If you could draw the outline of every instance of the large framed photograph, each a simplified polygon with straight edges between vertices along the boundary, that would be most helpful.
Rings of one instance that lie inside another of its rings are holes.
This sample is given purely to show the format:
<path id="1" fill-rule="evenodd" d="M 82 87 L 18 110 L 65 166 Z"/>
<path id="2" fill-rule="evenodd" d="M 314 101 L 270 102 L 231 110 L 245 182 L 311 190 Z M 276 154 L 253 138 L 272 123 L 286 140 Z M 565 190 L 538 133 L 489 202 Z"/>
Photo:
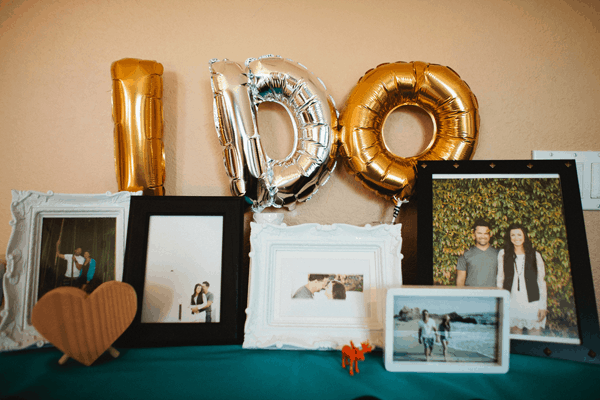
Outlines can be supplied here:
<path id="1" fill-rule="evenodd" d="M 509 290 L 511 294 L 510 326 L 511 352 L 595 363 L 600 362 L 596 353 L 600 347 L 599 329 L 591 269 L 575 164 L 574 160 L 512 160 L 508 161 L 441 161 L 423 162 L 418 165 L 419 181 L 418 239 L 420 283 L 450 286 L 497 287 Z"/>
<path id="2" fill-rule="evenodd" d="M 385 366 L 388 371 L 479 373 L 507 373 L 509 366 L 509 330 L 508 326 L 509 306 L 509 292 L 501 289 L 438 288 L 405 286 L 401 288 L 387 290 L 386 315 Z"/>
<path id="3" fill-rule="evenodd" d="M 138 310 L 133 323 L 119 340 L 119 344 L 130 347 L 144 347 L 186 345 L 232 344 L 241 343 L 247 290 L 247 275 L 241 267 L 242 255 L 244 200 L 231 197 L 167 197 L 142 197 L 134 199 L 131 204 L 130 229 L 125 260 L 124 281 L 135 287 L 138 298 Z"/>
<path id="4" fill-rule="evenodd" d="M 52 289 L 63 286 L 78 287 L 90 293 L 103 282 L 122 279 L 124 253 L 131 193 L 126 192 L 99 194 L 63 194 L 13 190 L 11 207 L 13 228 L 7 249 L 7 266 L 3 281 L 5 306 L 0 315 L 0 350 L 19 350 L 33 345 L 42 346 L 47 343 L 31 324 L 31 311 L 39 299 Z"/>
<path id="5" fill-rule="evenodd" d="M 401 258 L 401 225 L 383 225 L 359 227 L 342 224 L 327 225 L 307 224 L 291 226 L 252 222 L 251 227 L 251 269 L 249 306 L 243 348 L 291 349 L 314 349 L 325 350 L 341 348 L 352 340 L 356 343 L 368 341 L 374 346 L 383 347 L 385 320 L 384 310 L 385 289 L 402 284 Z"/>

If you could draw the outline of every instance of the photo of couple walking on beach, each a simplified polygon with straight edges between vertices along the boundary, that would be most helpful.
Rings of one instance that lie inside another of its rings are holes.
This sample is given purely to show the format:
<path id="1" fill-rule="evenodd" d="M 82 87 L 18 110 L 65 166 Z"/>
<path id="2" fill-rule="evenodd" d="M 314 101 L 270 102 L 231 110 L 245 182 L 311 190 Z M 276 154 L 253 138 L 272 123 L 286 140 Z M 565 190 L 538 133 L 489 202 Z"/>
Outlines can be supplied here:
<path id="1" fill-rule="evenodd" d="M 498 300 L 494 298 L 471 299 L 428 297 L 413 298 L 406 296 L 394 296 L 394 361 L 437 362 L 466 362 L 491 363 L 496 362 L 498 355 Z"/>

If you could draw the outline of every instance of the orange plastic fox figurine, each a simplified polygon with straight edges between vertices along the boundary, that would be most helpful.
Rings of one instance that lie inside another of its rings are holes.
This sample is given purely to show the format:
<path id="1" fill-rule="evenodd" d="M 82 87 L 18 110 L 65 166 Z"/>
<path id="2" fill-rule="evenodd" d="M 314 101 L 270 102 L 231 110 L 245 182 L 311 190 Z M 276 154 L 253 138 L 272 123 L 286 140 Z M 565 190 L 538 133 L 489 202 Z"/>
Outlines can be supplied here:
<path id="1" fill-rule="evenodd" d="M 361 343 L 361 349 L 356 348 L 351 340 L 350 346 L 347 345 L 342 348 L 342 368 L 346 368 L 346 362 L 350 366 L 349 371 L 350 375 L 354 375 L 354 369 L 358 373 L 360 372 L 358 368 L 358 361 L 362 361 L 365 359 L 363 355 L 372 351 L 372 347 L 368 341 Z"/>

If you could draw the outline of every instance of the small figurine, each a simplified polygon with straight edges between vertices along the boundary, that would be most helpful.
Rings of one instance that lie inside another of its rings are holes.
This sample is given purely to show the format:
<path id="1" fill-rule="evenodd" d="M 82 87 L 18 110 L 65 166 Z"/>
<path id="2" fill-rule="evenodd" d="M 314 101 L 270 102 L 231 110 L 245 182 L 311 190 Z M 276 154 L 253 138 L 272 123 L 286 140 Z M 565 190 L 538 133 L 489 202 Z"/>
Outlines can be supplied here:
<path id="1" fill-rule="evenodd" d="M 355 347 L 351 340 L 350 346 L 347 345 L 342 348 L 342 368 L 346 368 L 346 363 L 347 361 L 350 367 L 349 371 L 350 375 L 354 375 L 354 369 L 358 373 L 360 372 L 358 368 L 358 361 L 364 361 L 364 354 L 371 352 L 372 348 L 368 341 L 361 343 L 361 350 Z"/>

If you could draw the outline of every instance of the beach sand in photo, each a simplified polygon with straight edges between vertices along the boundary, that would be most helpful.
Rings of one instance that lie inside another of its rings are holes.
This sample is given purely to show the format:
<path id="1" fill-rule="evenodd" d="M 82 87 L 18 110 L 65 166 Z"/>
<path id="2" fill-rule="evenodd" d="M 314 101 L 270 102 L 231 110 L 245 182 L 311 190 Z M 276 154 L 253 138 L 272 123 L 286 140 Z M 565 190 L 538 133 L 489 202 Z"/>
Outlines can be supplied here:
<path id="1" fill-rule="evenodd" d="M 418 320 L 406 321 L 408 322 L 399 321 L 395 321 L 394 340 L 394 361 L 416 361 L 425 362 L 424 346 L 418 342 Z M 474 351 L 468 351 L 452 348 L 452 339 L 450 339 L 450 344 L 448 348 L 447 360 L 444 359 L 441 343 L 435 342 L 429 362 L 481 362 L 490 363 L 496 361 L 490 357 Z M 439 325 L 440 321 L 435 320 L 436 326 Z"/>

